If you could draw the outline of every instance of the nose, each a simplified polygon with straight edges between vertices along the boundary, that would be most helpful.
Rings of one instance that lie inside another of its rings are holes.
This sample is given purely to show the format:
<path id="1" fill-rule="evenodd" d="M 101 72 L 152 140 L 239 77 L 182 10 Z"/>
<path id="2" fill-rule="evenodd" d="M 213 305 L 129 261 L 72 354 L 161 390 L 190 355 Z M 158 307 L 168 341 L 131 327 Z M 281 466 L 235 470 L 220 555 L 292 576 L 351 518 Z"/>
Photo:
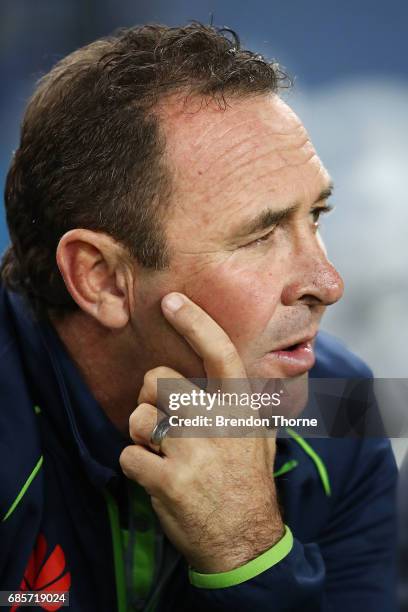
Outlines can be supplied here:
<path id="1" fill-rule="evenodd" d="M 301 302 L 311 306 L 316 305 L 327 306 L 335 303 L 342 297 L 344 290 L 344 283 L 342 278 L 336 269 L 327 258 L 324 248 L 320 245 L 313 253 L 304 250 L 297 256 L 293 257 L 293 265 L 291 277 L 288 281 L 282 293 L 282 303 L 285 305 L 293 305 L 298 302 Z"/>

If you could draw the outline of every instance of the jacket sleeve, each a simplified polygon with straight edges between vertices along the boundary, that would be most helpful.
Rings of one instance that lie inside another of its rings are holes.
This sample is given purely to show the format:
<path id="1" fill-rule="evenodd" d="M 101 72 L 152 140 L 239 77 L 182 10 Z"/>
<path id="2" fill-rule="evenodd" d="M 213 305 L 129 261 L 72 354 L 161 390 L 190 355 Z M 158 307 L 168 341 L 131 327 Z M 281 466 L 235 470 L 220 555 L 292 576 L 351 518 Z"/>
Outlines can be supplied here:
<path id="1" fill-rule="evenodd" d="M 291 612 L 359 612 L 363 610 L 381 612 L 394 612 L 396 608 L 395 562 L 396 540 L 395 492 L 397 472 L 393 455 L 388 441 L 371 439 L 359 442 L 353 460 L 353 469 L 342 484 L 341 490 L 337 490 L 330 519 L 324 530 L 313 543 L 302 543 L 294 537 L 283 556 L 273 554 L 273 549 L 280 546 L 279 542 L 269 552 L 269 568 L 260 563 L 256 574 L 257 560 L 250 562 L 253 570 L 246 574 L 246 566 L 223 574 L 205 575 L 190 571 L 190 578 L 197 610 L 250 611 Z M 289 529 L 283 538 L 288 538 Z"/>

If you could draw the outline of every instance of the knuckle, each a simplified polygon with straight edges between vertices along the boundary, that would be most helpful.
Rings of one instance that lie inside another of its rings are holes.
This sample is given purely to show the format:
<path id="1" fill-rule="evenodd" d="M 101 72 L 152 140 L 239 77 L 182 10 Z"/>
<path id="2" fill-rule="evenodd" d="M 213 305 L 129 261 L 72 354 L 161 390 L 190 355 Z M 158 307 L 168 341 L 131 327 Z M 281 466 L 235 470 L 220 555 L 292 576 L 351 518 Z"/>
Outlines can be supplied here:
<path id="1" fill-rule="evenodd" d="M 145 386 L 147 386 L 152 382 L 153 382 L 155 378 L 154 373 L 154 369 L 150 369 L 152 370 L 149 370 L 145 373 L 143 381 Z"/>
<path id="2" fill-rule="evenodd" d="M 156 382 L 158 378 L 164 378 L 168 377 L 169 371 L 167 367 L 163 366 L 159 366 L 147 371 L 144 376 L 144 384 L 148 385 Z"/>
<path id="3" fill-rule="evenodd" d="M 134 465 L 134 455 L 135 447 L 127 446 L 120 455 L 119 460 L 120 465 L 123 472 L 127 476 L 132 472 L 132 468 Z"/>
<path id="4" fill-rule="evenodd" d="M 130 414 L 128 423 L 129 429 L 130 435 L 133 429 L 135 425 L 134 424 L 137 418 L 137 408 Z"/>
<path id="5" fill-rule="evenodd" d="M 136 421 L 137 423 L 137 418 L 136 409 L 131 415 L 129 419 L 129 434 L 132 440 L 134 438 L 135 433 L 137 429 Z"/>
<path id="6" fill-rule="evenodd" d="M 141 402 L 143 403 L 140 403 L 135 412 L 139 417 L 140 418 L 148 416 L 154 413 L 155 409 L 152 405 L 146 402 Z"/>
<path id="7" fill-rule="evenodd" d="M 134 441 L 138 440 L 143 436 L 145 430 L 151 429 L 150 424 L 154 421 L 155 415 L 155 411 L 154 407 L 147 403 L 141 403 L 132 414 L 129 420 L 129 430 L 130 436 Z"/>
<path id="8" fill-rule="evenodd" d="M 133 412 L 130 417 L 129 420 L 129 433 L 131 438 L 134 439 L 137 431 L 138 431 L 139 427 L 140 413 L 140 409 L 139 411 L 140 406 L 138 406 Z"/>
<path id="9" fill-rule="evenodd" d="M 174 501 L 179 502 L 185 497 L 187 492 L 191 490 L 191 481 L 190 476 L 187 470 L 178 470 L 176 473 L 167 475 L 165 477 L 168 494 Z"/>
<path id="10" fill-rule="evenodd" d="M 171 371 L 165 366 L 159 366 L 154 369 L 156 379 L 164 378 L 168 378 L 171 373 Z"/>

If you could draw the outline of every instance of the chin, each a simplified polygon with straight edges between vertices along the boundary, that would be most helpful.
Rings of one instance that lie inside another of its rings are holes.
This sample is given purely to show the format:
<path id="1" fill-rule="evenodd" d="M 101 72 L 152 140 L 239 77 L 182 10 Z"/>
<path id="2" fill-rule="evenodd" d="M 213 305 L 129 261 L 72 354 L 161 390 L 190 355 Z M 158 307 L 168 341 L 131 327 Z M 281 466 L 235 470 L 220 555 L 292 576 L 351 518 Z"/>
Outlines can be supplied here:
<path id="1" fill-rule="evenodd" d="M 289 417 L 296 417 L 302 412 L 306 405 L 308 400 L 308 372 L 304 373 L 304 374 L 291 378 L 284 379 L 284 393 L 282 396 L 281 406 L 280 406 L 282 415 Z"/>
<path id="2" fill-rule="evenodd" d="M 262 368 L 253 369 L 248 377 L 253 390 L 265 392 L 270 394 L 278 392 L 281 396 L 281 402 L 279 407 L 274 408 L 272 414 L 284 416 L 288 418 L 297 417 L 306 406 L 308 399 L 308 386 L 309 370 L 295 376 L 284 376 L 282 372 L 276 372 L 276 369 L 262 367 Z"/>

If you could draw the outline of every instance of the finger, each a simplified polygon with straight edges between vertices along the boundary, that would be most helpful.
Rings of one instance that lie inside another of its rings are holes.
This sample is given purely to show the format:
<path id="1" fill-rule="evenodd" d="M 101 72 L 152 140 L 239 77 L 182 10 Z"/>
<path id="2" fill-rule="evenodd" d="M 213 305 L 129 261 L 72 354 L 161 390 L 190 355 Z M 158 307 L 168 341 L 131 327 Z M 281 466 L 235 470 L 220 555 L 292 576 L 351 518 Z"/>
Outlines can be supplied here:
<path id="1" fill-rule="evenodd" d="M 127 478 L 136 482 L 145 488 L 148 493 L 152 496 L 159 489 L 159 485 L 161 480 L 165 464 L 165 459 L 142 446 L 138 445 L 130 445 L 123 450 L 120 456 L 119 460 L 122 470 Z"/>
<path id="2" fill-rule="evenodd" d="M 159 366 L 146 372 L 144 379 L 143 385 L 140 391 L 138 399 L 138 403 L 146 402 L 154 405 L 158 405 L 158 380 L 162 380 L 171 379 L 171 384 L 162 386 L 163 391 L 184 393 L 189 393 L 192 389 L 196 387 L 176 371 L 170 368 L 162 366 Z M 166 412 L 167 404 L 160 407 Z"/>
<path id="3" fill-rule="evenodd" d="M 155 452 L 160 452 L 164 455 L 166 455 L 166 448 L 168 441 L 165 436 L 160 445 L 152 444 L 151 439 L 152 433 L 157 424 L 164 418 L 166 418 L 165 414 L 154 406 L 147 403 L 142 403 L 134 410 L 129 419 L 129 431 L 131 439 L 137 444 L 141 444 L 151 449 Z"/>
<path id="4" fill-rule="evenodd" d="M 237 378 L 241 379 L 246 378 L 245 368 L 239 355 L 233 343 L 224 331 L 205 311 L 183 294 L 177 293 L 170 293 L 162 299 L 162 310 L 164 315 L 169 322 L 189 343 L 195 351 L 202 359 L 208 378 Z"/>

